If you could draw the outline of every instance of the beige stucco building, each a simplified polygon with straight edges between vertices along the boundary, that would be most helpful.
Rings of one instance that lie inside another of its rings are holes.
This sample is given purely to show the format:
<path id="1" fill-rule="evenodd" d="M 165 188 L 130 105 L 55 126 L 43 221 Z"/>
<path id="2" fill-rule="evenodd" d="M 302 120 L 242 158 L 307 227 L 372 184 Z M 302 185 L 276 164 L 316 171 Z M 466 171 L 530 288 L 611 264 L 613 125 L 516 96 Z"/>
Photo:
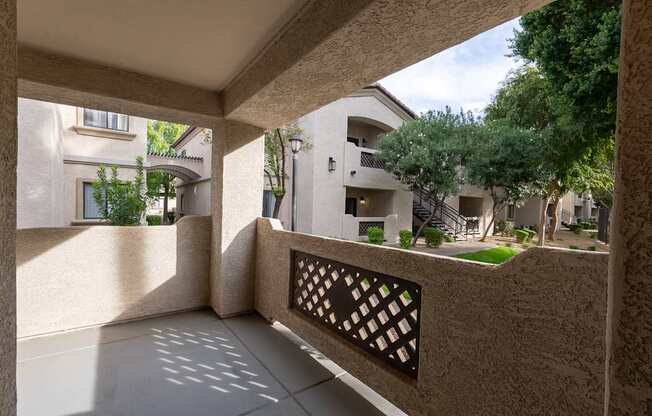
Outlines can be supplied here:
<path id="1" fill-rule="evenodd" d="M 96 223 L 101 216 L 92 195 L 92 183 L 97 177 L 97 170 L 100 165 L 117 166 L 120 180 L 132 180 L 136 174 L 136 157 L 146 157 L 147 119 L 114 113 L 21 98 L 18 101 L 18 141 L 17 228 L 50 227 Z"/>
<path id="2" fill-rule="evenodd" d="M 381 135 L 397 128 L 416 117 L 411 110 L 380 85 L 374 84 L 324 106 L 298 119 L 295 124 L 301 128 L 306 145 L 299 155 L 297 165 L 297 218 L 296 231 L 323 236 L 353 240 L 366 240 L 368 227 L 376 226 L 384 229 L 386 242 L 397 243 L 399 230 L 411 230 L 422 223 L 417 210 L 420 199 L 384 169 L 382 163 L 375 156 Z M 490 221 L 491 199 L 487 191 L 466 184 L 460 188 L 459 193 L 446 199 L 447 213 L 437 216 L 436 225 L 453 234 L 458 233 L 460 238 L 466 238 L 466 222 L 468 221 L 470 235 L 476 234 Z M 207 215 L 210 210 L 210 170 L 205 162 L 200 171 L 202 177 L 190 182 L 179 181 L 177 189 L 178 210 L 183 215 Z M 178 152 L 201 156 L 208 161 L 210 157 L 211 132 L 206 129 L 189 128 L 173 146 Z M 287 193 L 281 204 L 279 219 L 288 229 L 291 223 L 292 177 L 291 160 L 288 156 L 287 164 L 288 168 Z M 271 217 L 274 200 L 269 183 L 265 181 L 263 216 Z"/>

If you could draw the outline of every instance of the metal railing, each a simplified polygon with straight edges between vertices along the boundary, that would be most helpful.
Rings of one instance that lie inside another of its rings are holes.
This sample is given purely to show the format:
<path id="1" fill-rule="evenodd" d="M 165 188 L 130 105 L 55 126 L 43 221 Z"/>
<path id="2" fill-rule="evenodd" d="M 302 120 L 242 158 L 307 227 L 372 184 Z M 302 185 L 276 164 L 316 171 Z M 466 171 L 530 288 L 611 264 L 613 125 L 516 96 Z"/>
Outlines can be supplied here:
<path id="1" fill-rule="evenodd" d="M 421 287 L 416 283 L 298 251 L 291 251 L 292 307 L 310 319 L 320 323 L 358 347 L 382 360 L 391 366 L 415 378 L 418 376 L 419 354 Z"/>
<path id="2" fill-rule="evenodd" d="M 384 229 L 384 222 L 380 221 L 361 221 L 359 222 L 358 231 L 358 235 L 361 236 L 367 236 L 368 232 L 368 229 L 372 227 L 377 227 L 383 229 Z"/>
<path id="3" fill-rule="evenodd" d="M 366 167 L 380 169 L 384 169 L 384 163 L 379 159 L 377 157 L 374 153 L 362 151 L 360 153 L 360 164 L 362 167 Z"/>
<path id="4" fill-rule="evenodd" d="M 460 214 L 459 211 L 442 201 L 435 201 L 432 197 L 421 191 L 415 189 L 414 194 L 414 204 L 430 213 L 436 213 L 433 217 L 446 231 L 456 236 L 464 235 L 466 238 L 470 234 L 477 233 L 479 229 L 479 220 L 475 219 L 470 219 Z M 428 218 L 420 218 L 424 221 Z"/>

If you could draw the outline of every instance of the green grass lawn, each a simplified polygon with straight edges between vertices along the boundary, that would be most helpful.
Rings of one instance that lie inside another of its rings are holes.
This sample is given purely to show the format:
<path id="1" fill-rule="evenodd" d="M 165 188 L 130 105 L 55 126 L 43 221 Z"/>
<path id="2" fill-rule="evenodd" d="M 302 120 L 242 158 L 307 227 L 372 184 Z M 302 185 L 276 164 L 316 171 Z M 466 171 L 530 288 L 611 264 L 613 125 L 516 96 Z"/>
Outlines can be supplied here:
<path id="1" fill-rule="evenodd" d="M 501 264 L 518 254 L 518 251 L 512 248 L 499 246 L 489 249 L 468 253 L 459 254 L 452 257 L 487 263 L 496 264 Z"/>

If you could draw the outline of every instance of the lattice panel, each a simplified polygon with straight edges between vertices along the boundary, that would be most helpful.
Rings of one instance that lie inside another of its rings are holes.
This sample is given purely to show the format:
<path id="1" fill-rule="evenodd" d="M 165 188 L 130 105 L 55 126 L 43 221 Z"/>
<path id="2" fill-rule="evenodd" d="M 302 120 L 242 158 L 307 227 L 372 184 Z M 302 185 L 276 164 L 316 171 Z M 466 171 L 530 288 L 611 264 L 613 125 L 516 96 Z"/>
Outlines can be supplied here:
<path id="1" fill-rule="evenodd" d="M 412 282 L 337 262 L 298 251 L 292 251 L 293 271 L 292 279 L 293 289 L 293 307 L 301 313 L 335 331 L 341 336 L 359 347 L 381 359 L 390 365 L 416 378 L 418 373 L 421 289 L 419 285 Z"/>
<path id="2" fill-rule="evenodd" d="M 384 222 L 380 221 L 363 221 L 359 222 L 359 236 L 367 236 L 368 232 L 368 229 L 372 227 L 377 227 L 383 229 L 384 229 Z"/>
<path id="3" fill-rule="evenodd" d="M 360 162 L 361 166 L 365 167 L 381 169 L 384 169 L 384 164 L 381 160 L 376 157 L 374 153 L 365 152 L 361 152 L 361 160 Z"/>

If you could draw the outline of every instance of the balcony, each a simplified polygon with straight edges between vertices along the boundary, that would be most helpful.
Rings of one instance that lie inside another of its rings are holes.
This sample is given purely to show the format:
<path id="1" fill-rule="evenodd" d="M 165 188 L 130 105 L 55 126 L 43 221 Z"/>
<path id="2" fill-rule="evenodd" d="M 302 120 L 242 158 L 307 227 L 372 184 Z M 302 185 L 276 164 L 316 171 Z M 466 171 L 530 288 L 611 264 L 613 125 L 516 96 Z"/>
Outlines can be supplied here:
<path id="1" fill-rule="evenodd" d="M 285 231 L 277 220 L 257 219 L 251 288 L 254 314 L 219 320 L 210 308 L 210 218 L 186 217 L 172 227 L 77 227 L 19 230 L 17 239 L 18 329 L 19 342 L 18 389 L 20 415 L 156 414 L 347 415 L 402 414 L 396 407 L 411 415 L 520 414 L 524 398 L 530 409 L 550 410 L 554 402 L 554 414 L 598 414 L 602 407 L 606 291 L 608 254 L 533 247 L 500 267 L 402 250 Z M 357 224 L 382 221 L 387 233 L 389 218 L 353 218 Z M 161 259 L 160 246 L 177 247 Z"/>
<path id="2" fill-rule="evenodd" d="M 345 145 L 345 158 L 344 181 L 345 186 L 374 188 L 379 189 L 386 189 L 390 190 L 401 189 L 401 184 L 390 174 L 385 171 L 382 162 L 375 156 L 378 150 L 356 146 L 348 141 Z"/>
<path id="3" fill-rule="evenodd" d="M 383 217 L 355 217 L 349 214 L 344 214 L 342 218 L 342 235 L 345 240 L 358 241 L 367 241 L 367 232 L 370 227 L 378 227 L 383 229 L 385 233 L 385 240 L 390 243 L 396 243 L 398 240 L 398 216 L 394 214 Z"/>

